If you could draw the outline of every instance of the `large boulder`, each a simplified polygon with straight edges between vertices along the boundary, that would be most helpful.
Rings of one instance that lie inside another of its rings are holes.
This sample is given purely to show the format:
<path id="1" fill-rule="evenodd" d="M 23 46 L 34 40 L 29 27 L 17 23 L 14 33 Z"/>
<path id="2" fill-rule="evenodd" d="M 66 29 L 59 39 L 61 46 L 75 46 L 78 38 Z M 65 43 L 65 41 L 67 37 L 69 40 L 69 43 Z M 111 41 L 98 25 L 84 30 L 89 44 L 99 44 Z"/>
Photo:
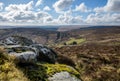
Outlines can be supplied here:
<path id="1" fill-rule="evenodd" d="M 37 56 L 36 53 L 35 53 L 31 51 L 26 51 L 28 52 L 16 53 L 11 53 L 9 54 L 15 56 L 17 60 L 18 60 L 22 63 L 29 63 L 36 62 L 37 61 L 36 56 Z"/>
<path id="2" fill-rule="evenodd" d="M 34 44 L 30 46 L 33 50 L 34 49 L 37 54 L 37 60 L 40 61 L 44 61 L 52 63 L 55 63 L 57 56 L 57 55 L 52 49 L 45 46 L 41 44 Z"/>
<path id="3" fill-rule="evenodd" d="M 10 36 L 12 37 L 5 38 L 5 39 L 1 41 L 5 48 L 6 48 L 9 55 L 14 55 L 16 58 L 17 59 L 21 62 L 23 63 L 26 62 L 43 61 L 44 62 L 55 63 L 57 56 L 57 55 L 52 49 L 45 46 L 44 45 L 35 43 L 31 40 L 24 37 L 18 36 Z"/>
<path id="4" fill-rule="evenodd" d="M 18 46 L 14 45 L 16 46 L 9 46 L 5 48 L 10 56 L 14 56 L 16 59 L 17 60 L 22 63 L 27 63 L 36 62 L 37 60 L 37 55 L 33 50 L 26 46 L 27 47 L 23 46 Z"/>
<path id="5" fill-rule="evenodd" d="M 16 58 L 16 59 L 23 63 L 27 63 L 31 62 L 40 61 L 44 62 L 55 63 L 57 56 L 57 54 L 51 49 L 45 46 L 38 44 L 34 45 L 28 46 L 18 46 L 20 45 L 16 46 L 16 45 L 11 46 L 7 46 L 6 49 L 9 55 L 17 57 Z"/>

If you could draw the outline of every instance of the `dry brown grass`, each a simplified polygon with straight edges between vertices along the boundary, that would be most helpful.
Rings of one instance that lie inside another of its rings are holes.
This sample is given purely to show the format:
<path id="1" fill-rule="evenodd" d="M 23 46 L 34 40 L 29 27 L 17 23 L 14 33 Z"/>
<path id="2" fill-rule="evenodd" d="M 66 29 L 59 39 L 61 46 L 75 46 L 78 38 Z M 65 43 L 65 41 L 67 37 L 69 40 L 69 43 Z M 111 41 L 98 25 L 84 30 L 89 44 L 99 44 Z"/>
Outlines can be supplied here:
<path id="1" fill-rule="evenodd" d="M 2 48 L 0 48 L 0 81 L 29 81 L 25 76 L 23 72 L 17 68 L 15 64 L 14 63 L 14 58 L 9 56 L 6 54 L 5 55 L 5 50 Z"/>
<path id="2" fill-rule="evenodd" d="M 113 45 L 115 46 L 100 45 L 98 44 L 84 44 L 86 45 L 78 46 L 66 46 L 59 48 L 55 48 L 56 52 L 58 52 L 58 54 L 62 54 L 67 57 L 72 59 L 76 65 L 76 69 L 81 73 L 81 77 L 83 80 L 84 81 L 119 81 L 120 79 L 120 48 L 119 44 L 118 46 Z"/>

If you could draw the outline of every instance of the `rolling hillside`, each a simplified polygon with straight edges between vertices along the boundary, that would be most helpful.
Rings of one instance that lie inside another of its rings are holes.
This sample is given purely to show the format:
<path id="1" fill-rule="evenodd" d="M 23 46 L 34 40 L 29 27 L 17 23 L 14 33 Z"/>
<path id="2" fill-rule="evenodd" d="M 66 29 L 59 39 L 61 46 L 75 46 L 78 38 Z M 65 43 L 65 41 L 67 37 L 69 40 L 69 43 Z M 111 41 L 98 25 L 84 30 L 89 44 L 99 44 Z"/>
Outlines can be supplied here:
<path id="1" fill-rule="evenodd" d="M 61 27 L 61 29 L 58 27 L 58 29 L 53 27 L 54 28 L 14 28 L 4 29 L 0 29 L 0 39 L 4 39 L 6 37 L 13 35 L 18 35 L 26 37 L 30 37 L 29 38 L 34 40 L 39 43 L 46 44 L 50 44 L 48 45 L 54 44 L 52 45 L 58 44 L 62 44 L 66 42 L 66 43 L 70 42 L 71 39 L 77 40 L 81 40 L 81 39 L 86 41 L 85 43 L 93 42 L 100 43 L 107 43 L 111 44 L 111 42 L 117 44 L 119 44 L 120 38 L 119 39 L 120 35 L 120 26 L 97 26 L 81 28 L 78 26 L 72 27 L 72 30 L 70 26 L 70 28 L 65 26 L 66 27 L 62 26 L 64 27 Z M 64 31 L 59 31 L 59 30 L 64 30 L 65 27 L 68 30 Z"/>
<path id="2" fill-rule="evenodd" d="M 69 41 L 71 37 L 72 38 L 73 38 L 77 40 L 77 39 L 81 39 L 81 38 L 86 40 L 86 43 L 96 43 L 94 42 L 98 43 L 107 44 L 105 43 L 111 44 L 115 43 L 113 44 L 119 44 L 120 42 L 120 26 L 104 26 L 102 27 L 93 27 L 83 28 L 75 29 L 70 31 L 66 31 L 67 35 L 68 34 L 67 38 L 68 36 L 67 41 Z M 67 37 L 63 37 L 63 39 L 65 38 Z"/>
<path id="3" fill-rule="evenodd" d="M 46 44 L 48 40 L 54 41 L 56 38 L 57 32 L 55 31 L 51 31 L 39 28 L 11 28 L 9 29 L 0 29 L 0 39 L 3 39 L 12 35 L 18 35 L 26 37 L 29 37 L 29 39 L 32 39 L 39 43 L 45 44 L 45 42 Z"/>
<path id="4" fill-rule="evenodd" d="M 53 28 L 49 29 L 50 30 L 43 28 L 16 28 L 4 29 L 0 29 L 0 39 L 3 40 L 3 39 L 12 35 L 17 35 L 21 36 L 26 37 L 29 39 L 31 39 L 39 43 L 45 44 L 54 49 L 57 53 L 58 54 L 57 63 L 61 64 L 65 64 L 73 67 L 78 71 L 79 71 L 81 77 L 83 81 L 119 81 L 120 79 L 119 74 L 120 76 L 120 26 L 107 26 L 102 27 L 97 27 L 79 28 L 70 30 L 68 28 L 67 31 L 58 31 Z M 52 68 L 55 66 L 49 66 Z M 21 74 L 21 76 L 22 78 L 23 74 Z M 25 77 L 22 79 L 26 79 L 26 77 Z"/>

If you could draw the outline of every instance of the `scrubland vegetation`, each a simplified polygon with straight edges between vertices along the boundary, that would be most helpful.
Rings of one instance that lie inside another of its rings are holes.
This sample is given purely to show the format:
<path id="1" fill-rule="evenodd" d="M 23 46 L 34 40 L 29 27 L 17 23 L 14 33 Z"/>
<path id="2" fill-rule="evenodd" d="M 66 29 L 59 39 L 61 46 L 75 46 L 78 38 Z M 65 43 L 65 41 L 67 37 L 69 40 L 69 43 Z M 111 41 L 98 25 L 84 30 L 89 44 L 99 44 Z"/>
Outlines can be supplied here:
<path id="1" fill-rule="evenodd" d="M 9 57 L 6 53 L 5 55 L 5 50 L 2 48 L 0 48 L 0 81 L 29 81 L 25 76 L 23 72 L 21 70 L 17 69 L 17 67 L 14 62 L 14 57 Z"/>
<path id="2" fill-rule="evenodd" d="M 80 73 L 78 71 L 71 67 L 65 64 L 50 64 L 45 62 L 29 63 L 26 64 L 18 62 L 19 61 L 15 60 L 15 57 L 12 57 L 5 53 L 7 52 L 2 48 L 0 48 L 0 81 L 48 81 L 48 77 L 52 77 L 53 74 L 58 73 L 63 71 L 67 71 L 68 72 L 73 76 L 78 77 L 76 78 L 80 78 Z"/>
<path id="3" fill-rule="evenodd" d="M 45 31 L 41 33 L 40 34 L 41 30 L 37 31 L 36 29 L 35 31 L 29 30 L 29 33 L 29 34 L 25 32 L 28 31 L 28 30 L 23 30 L 22 28 L 22 32 L 25 36 L 26 37 L 30 37 L 30 39 L 36 40 L 42 43 L 43 42 L 51 48 L 52 48 L 57 52 L 58 56 L 56 64 L 41 63 L 39 62 L 31 64 L 20 64 L 16 62 L 18 61 L 14 61 L 14 57 L 10 57 L 4 53 L 6 52 L 1 47 L 0 52 L 0 81 L 38 81 L 38 80 L 42 81 L 46 81 L 48 80 L 47 78 L 54 74 L 54 73 L 64 71 L 70 72 L 73 75 L 80 78 L 84 81 L 120 81 L 120 27 L 112 27 L 108 28 L 90 28 L 74 30 L 63 32 L 55 32 L 57 31 L 46 33 L 46 31 Z M 18 49 L 17 49 L 16 50 L 18 53 L 22 51 Z M 75 70 L 70 67 L 71 66 L 76 69 Z M 11 31 L 15 31 L 14 29 Z M 2 36 L 4 33 L 0 35 Z M 18 32 L 21 33 L 21 31 Z M 7 35 L 7 34 L 8 33 L 4 34 Z M 48 42 L 51 41 L 50 43 Z"/>
<path id="4" fill-rule="evenodd" d="M 62 63 L 68 62 L 65 64 L 73 65 L 73 64 L 77 65 L 75 67 L 80 73 L 81 77 L 83 81 L 119 81 L 120 79 L 120 46 L 118 45 L 114 45 L 110 46 L 110 45 L 92 44 L 83 44 L 85 45 L 77 46 L 66 46 L 58 48 L 55 48 L 55 49 L 60 56 L 64 56 L 63 57 L 59 57 L 59 60 L 64 60 L 63 62 L 59 61 Z M 65 59 L 68 58 L 70 59 Z"/>

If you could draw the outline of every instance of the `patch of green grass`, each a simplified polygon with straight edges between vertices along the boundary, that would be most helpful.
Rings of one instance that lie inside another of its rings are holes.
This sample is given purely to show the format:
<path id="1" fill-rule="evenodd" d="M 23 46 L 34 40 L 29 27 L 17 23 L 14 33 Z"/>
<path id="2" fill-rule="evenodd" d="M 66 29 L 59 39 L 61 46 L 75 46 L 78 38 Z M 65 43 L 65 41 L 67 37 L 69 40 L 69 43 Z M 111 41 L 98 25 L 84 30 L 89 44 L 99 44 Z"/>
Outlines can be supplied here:
<path id="1" fill-rule="evenodd" d="M 81 38 L 77 39 L 73 38 L 71 38 L 65 43 L 68 45 L 74 44 L 72 43 L 75 42 L 78 44 L 82 44 L 81 43 L 85 42 L 85 39 Z"/>
<path id="2" fill-rule="evenodd" d="M 46 68 L 47 75 L 51 76 L 56 73 L 58 73 L 62 71 L 66 71 L 70 73 L 70 74 L 79 78 L 80 76 L 79 72 L 78 72 L 73 68 L 69 66 L 62 64 L 43 64 L 43 66 L 47 68 L 47 70 Z"/>
<path id="3" fill-rule="evenodd" d="M 29 65 L 31 66 L 26 66 L 20 67 L 20 68 L 24 73 L 29 80 L 30 78 L 30 81 L 47 81 L 48 75 L 47 77 L 46 68 L 44 66 L 40 65 L 31 65 L 33 66 Z"/>
<path id="4" fill-rule="evenodd" d="M 79 45 L 87 41 L 85 40 L 87 39 L 81 38 L 78 39 L 74 38 L 70 38 L 69 40 L 65 41 L 61 41 L 60 43 L 51 45 L 50 47 L 61 47 L 65 46 L 64 43 L 67 45 L 75 45 L 75 44 L 72 43 L 74 42 L 78 43 L 76 45 Z"/>
<path id="5" fill-rule="evenodd" d="M 0 52 L 0 81 L 48 81 L 48 77 L 49 77 L 55 74 L 56 73 L 58 73 L 64 71 L 68 72 L 73 76 L 80 78 L 80 76 L 79 72 L 75 70 L 75 69 L 70 66 L 63 64 L 54 64 L 42 63 L 38 62 L 40 63 L 24 64 L 15 62 L 15 61 L 14 57 L 8 56 L 8 54 L 4 54 L 1 50 Z"/>
<path id="6" fill-rule="evenodd" d="M 42 81 L 48 81 L 48 77 L 50 77 L 56 73 L 58 73 L 64 71 L 68 72 L 73 76 L 80 78 L 80 76 L 79 72 L 76 71 L 76 70 L 69 66 L 62 64 L 52 64 L 42 63 L 38 63 L 31 66 L 30 64 L 30 66 L 20 67 L 24 72 L 25 75 L 32 81 L 39 81 L 37 80 Z"/>

